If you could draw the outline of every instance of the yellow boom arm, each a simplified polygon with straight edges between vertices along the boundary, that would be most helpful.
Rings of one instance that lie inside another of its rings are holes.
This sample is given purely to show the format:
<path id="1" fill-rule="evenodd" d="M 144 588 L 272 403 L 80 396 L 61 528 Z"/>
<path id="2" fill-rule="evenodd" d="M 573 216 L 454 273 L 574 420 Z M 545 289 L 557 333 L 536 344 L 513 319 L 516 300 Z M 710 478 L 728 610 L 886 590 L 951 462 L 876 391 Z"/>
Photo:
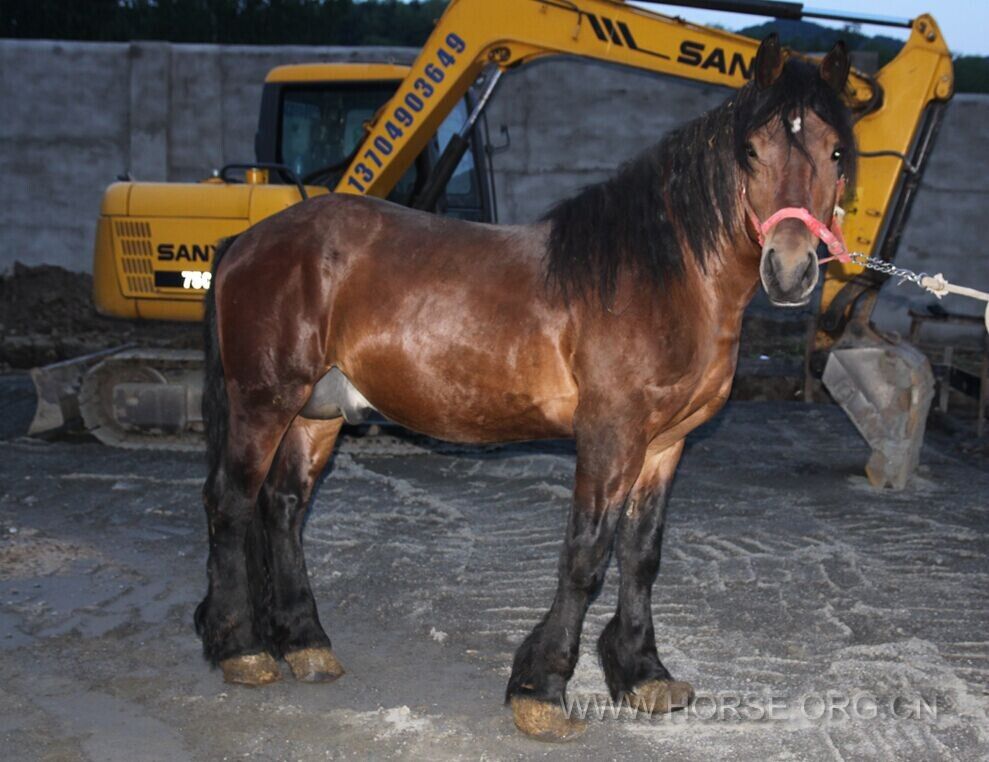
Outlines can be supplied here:
<path id="1" fill-rule="evenodd" d="M 570 54 L 717 85 L 740 87 L 748 80 L 759 41 L 694 24 L 610 0 L 452 0 L 409 72 L 389 103 L 376 116 L 358 153 L 336 188 L 337 192 L 386 196 L 447 115 L 487 64 L 507 69 L 546 55 Z M 951 57 L 934 19 L 925 14 L 914 20 L 910 37 L 898 56 L 879 72 L 874 81 L 853 71 L 849 91 L 852 107 L 867 110 L 855 127 L 861 150 L 893 152 L 882 157 L 863 158 L 844 226 L 849 247 L 871 255 L 902 177 L 905 159 L 912 151 L 926 107 L 932 102 L 949 100 L 953 86 Z M 861 270 L 858 266 L 833 263 L 822 303 L 827 304 L 843 283 Z"/>

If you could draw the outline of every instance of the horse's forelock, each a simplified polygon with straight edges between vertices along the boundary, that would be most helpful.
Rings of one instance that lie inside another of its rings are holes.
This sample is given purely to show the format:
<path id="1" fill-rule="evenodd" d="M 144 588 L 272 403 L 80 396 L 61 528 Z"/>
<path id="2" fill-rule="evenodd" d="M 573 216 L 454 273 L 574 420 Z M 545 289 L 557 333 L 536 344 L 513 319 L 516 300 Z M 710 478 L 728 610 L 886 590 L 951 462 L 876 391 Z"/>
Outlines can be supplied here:
<path id="1" fill-rule="evenodd" d="M 746 150 L 747 141 L 753 132 L 775 121 L 785 124 L 794 115 L 803 117 L 810 112 L 814 113 L 835 130 L 844 149 L 842 167 L 848 187 L 854 187 L 855 159 L 855 143 L 851 113 L 840 97 L 821 77 L 817 65 L 801 60 L 789 60 L 781 75 L 771 87 L 761 90 L 749 84 L 737 93 L 734 99 L 734 158 L 743 171 L 752 172 L 752 166 Z M 804 140 L 806 132 L 783 130 L 791 147 L 807 156 Z"/>

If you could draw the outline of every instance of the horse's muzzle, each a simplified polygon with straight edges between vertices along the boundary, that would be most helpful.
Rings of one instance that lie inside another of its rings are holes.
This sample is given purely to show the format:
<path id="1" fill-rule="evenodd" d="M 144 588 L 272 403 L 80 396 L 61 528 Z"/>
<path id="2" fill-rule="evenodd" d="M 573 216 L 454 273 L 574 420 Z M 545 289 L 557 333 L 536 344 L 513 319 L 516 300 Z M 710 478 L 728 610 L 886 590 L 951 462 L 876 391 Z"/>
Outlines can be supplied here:
<path id="1" fill-rule="evenodd" d="M 760 266 L 760 275 L 763 286 L 771 302 L 776 306 L 791 307 L 803 306 L 808 303 L 819 278 L 818 258 L 814 249 L 807 249 L 803 256 L 797 253 L 784 255 L 769 243 L 763 250 Z"/>

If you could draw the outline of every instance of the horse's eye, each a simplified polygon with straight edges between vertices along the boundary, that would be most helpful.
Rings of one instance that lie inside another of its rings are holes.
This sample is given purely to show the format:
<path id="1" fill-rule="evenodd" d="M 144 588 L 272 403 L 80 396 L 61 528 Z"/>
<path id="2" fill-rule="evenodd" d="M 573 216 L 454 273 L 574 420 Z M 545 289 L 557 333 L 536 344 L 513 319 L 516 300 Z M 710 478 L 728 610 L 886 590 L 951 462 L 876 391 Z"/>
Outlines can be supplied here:
<path id="1" fill-rule="evenodd" d="M 832 161 L 836 162 L 841 160 L 843 156 L 843 152 L 841 148 L 836 148 L 833 152 L 831 156 Z"/>
<path id="2" fill-rule="evenodd" d="M 751 142 L 746 144 L 746 152 L 749 158 L 753 158 L 754 159 L 758 157 L 756 150 Z"/>

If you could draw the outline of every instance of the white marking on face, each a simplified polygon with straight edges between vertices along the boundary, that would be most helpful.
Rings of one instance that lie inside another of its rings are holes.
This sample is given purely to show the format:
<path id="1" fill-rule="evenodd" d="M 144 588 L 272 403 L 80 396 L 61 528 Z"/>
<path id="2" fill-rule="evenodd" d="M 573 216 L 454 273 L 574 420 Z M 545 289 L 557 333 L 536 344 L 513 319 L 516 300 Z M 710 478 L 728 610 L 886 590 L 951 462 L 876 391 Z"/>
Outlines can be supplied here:
<path id="1" fill-rule="evenodd" d="M 800 116 L 795 116 L 790 122 L 790 126 L 792 133 L 796 134 L 801 130 L 802 124 L 802 120 Z"/>

